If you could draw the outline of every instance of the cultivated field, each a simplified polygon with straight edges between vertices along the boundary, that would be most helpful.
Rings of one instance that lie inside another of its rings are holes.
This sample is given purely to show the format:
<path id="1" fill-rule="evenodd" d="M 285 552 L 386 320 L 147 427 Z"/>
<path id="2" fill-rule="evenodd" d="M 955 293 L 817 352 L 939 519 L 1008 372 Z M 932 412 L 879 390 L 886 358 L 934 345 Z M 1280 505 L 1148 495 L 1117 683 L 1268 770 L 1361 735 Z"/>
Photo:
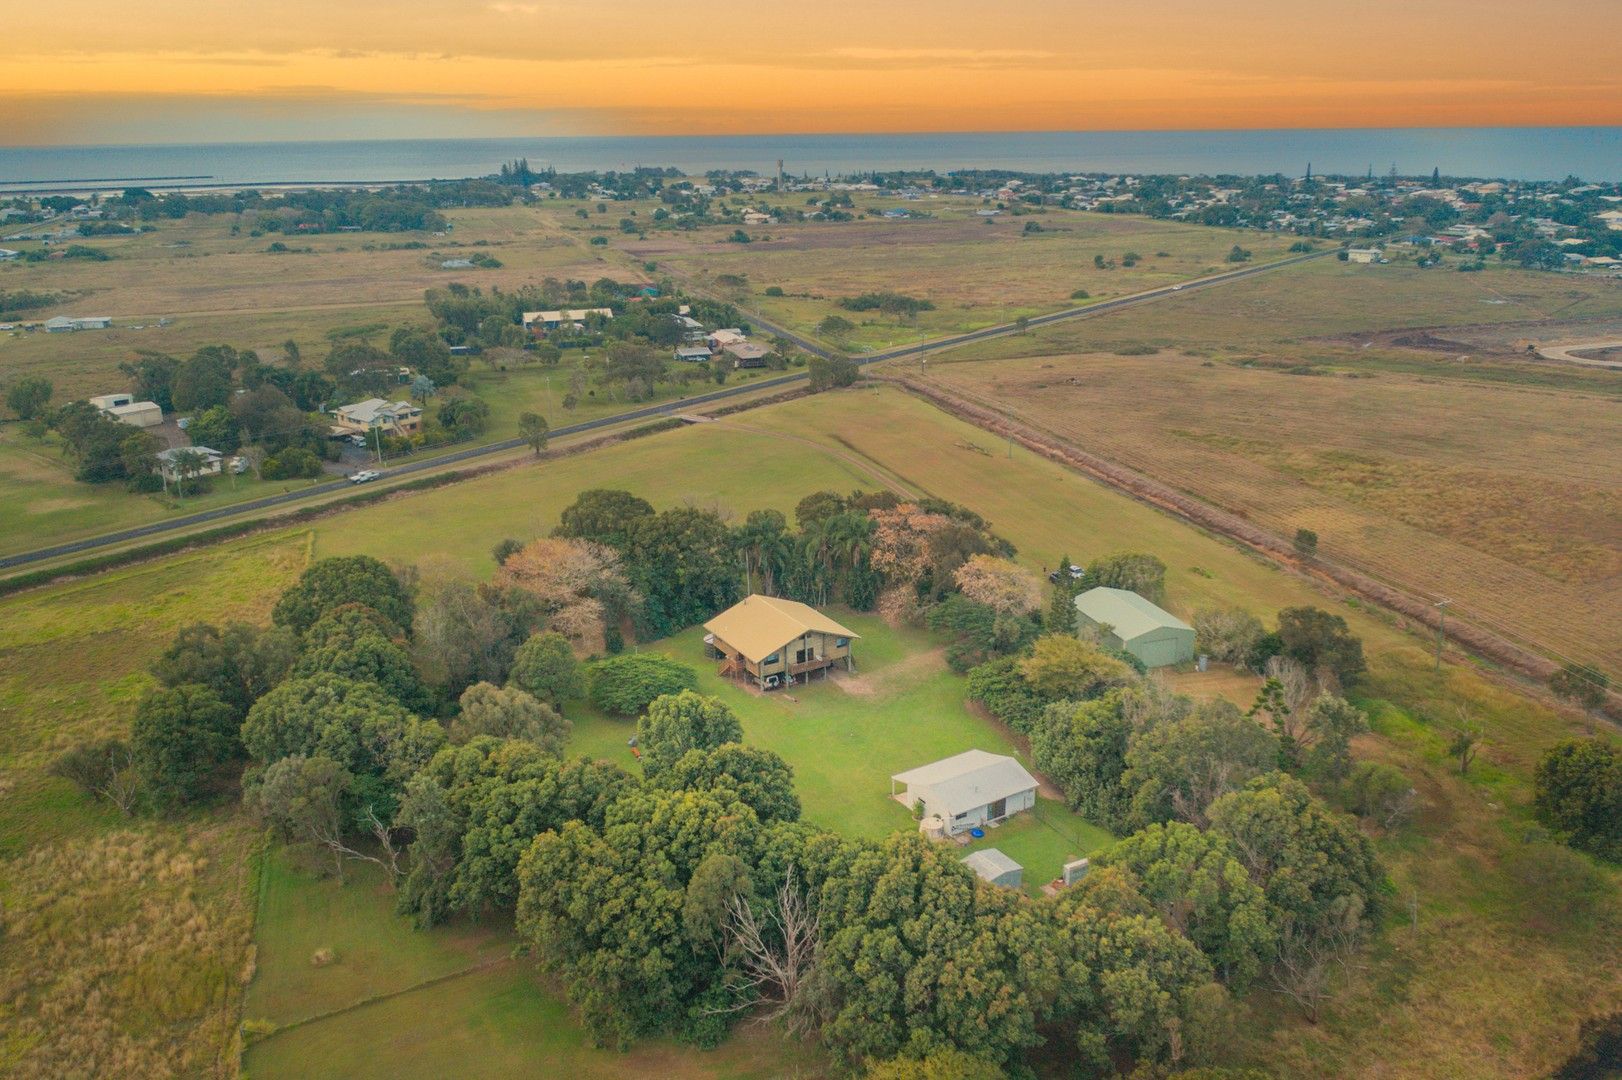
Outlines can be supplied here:
<path id="1" fill-rule="evenodd" d="M 1318 532 L 1320 552 L 1423 596 L 1454 601 L 1453 613 L 1553 655 L 1576 658 L 1622 674 L 1622 531 L 1622 383 L 1613 374 L 1535 360 L 1504 350 L 1484 361 L 1433 348 L 1401 348 L 1383 328 L 1558 315 L 1562 327 L 1622 309 L 1622 287 L 1510 271 L 1464 274 L 1320 263 L 944 356 L 903 368 L 1047 430 L 1082 449 L 1124 464 L 1287 537 L 1303 526 Z M 1516 322 L 1500 330 L 1476 326 L 1469 335 L 1511 337 L 1550 325 Z"/>
<path id="2" fill-rule="evenodd" d="M 582 487 L 621 485 L 665 507 L 691 501 L 743 514 L 762 505 L 787 510 L 810 489 L 893 486 L 953 499 L 980 511 L 1032 567 L 1122 550 L 1153 551 L 1168 564 L 1168 606 L 1182 615 L 1207 602 L 1240 603 L 1267 619 L 1280 607 L 1310 602 L 1340 610 L 1365 641 L 1372 669 L 1361 699 L 1376 715 L 1376 734 L 1360 741 L 1358 754 L 1399 763 L 1422 792 L 1415 825 L 1377 839 L 1403 910 L 1362 965 L 1341 973 L 1322 1022 L 1314 1025 L 1261 989 L 1245 1000 L 1227 1058 L 1281 1076 L 1520 1076 L 1544 1074 L 1570 1050 L 1578 1020 L 1622 1007 L 1622 980 L 1598 963 L 1622 928 L 1614 900 L 1559 921 L 1539 916 L 1540 895 L 1508 873 L 1504 860 L 1527 831 L 1530 763 L 1579 724 L 1449 661 L 1433 676 L 1426 645 L 1380 616 L 1022 450 L 1009 455 L 984 433 L 890 389 L 832 393 L 417 494 L 320 520 L 306 534 L 285 531 L 0 601 L 1 837 L 21 836 L 0 864 L 7 913 L 91 889 L 44 870 L 19 873 L 26 860 L 61 860 L 121 829 L 202 845 L 214 865 L 244 857 L 248 840 L 230 818 L 124 825 L 41 773 L 51 754 L 86 731 L 122 731 L 147 660 L 179 624 L 197 618 L 256 617 L 307 556 L 365 551 L 399 562 L 439 562 L 484 576 L 496 540 L 538 536 Z M 815 1075 L 814 1068 L 746 1035 L 712 1056 L 651 1044 L 622 1059 L 587 1052 L 555 999 L 538 992 L 521 958 L 267 1038 L 248 1053 L 256 1077 L 365 1073 L 370 1075 L 519 1074 L 556 1056 L 569 1072 L 592 1077 L 605 1061 L 621 1075 Z M 342 890 L 275 856 L 267 860 L 257 934 L 262 969 L 240 1013 L 240 992 L 193 1002 L 160 1031 L 191 1048 L 189 1061 L 215 1060 L 240 1015 L 285 1023 L 475 965 L 505 951 L 467 927 L 418 936 L 388 918 L 389 898 L 360 878 Z M 871 835 L 904 811 L 892 802 L 835 804 L 841 761 L 867 787 L 895 769 L 871 757 L 1003 743 L 994 729 L 973 727 L 923 635 L 862 626 L 872 659 L 857 658 L 875 699 L 907 707 L 858 709 L 854 687 L 813 685 L 794 701 L 738 698 L 748 735 L 790 758 L 811 819 Z M 216 895 L 222 971 L 245 971 L 247 943 L 228 931 L 253 887 L 242 873 Z M 1444 753 L 1447 729 L 1463 706 L 1486 727 L 1487 745 L 1468 781 L 1459 778 Z M 36 1024 L 80 1002 L 68 977 L 24 993 L 20 1015 Z M 10 989 L 31 976 L 32 941 L 13 934 L 0 938 L 0 982 Z M 22 1074 L 67 1072 L 59 1046 L 3 1042 Z M 623 726 L 581 715 L 576 744 L 624 760 Z M 110 1006 L 105 1038 L 153 1031 L 143 1014 Z M 108 938 L 123 924 L 123 913 L 86 900 L 82 923 Z M 66 953 L 65 973 L 91 963 L 92 949 Z M 910 741 L 889 729 L 912 714 L 919 725 Z M 663 645 L 682 655 L 695 645 L 690 634 Z M 337 963 L 311 965 L 315 949 L 333 949 Z"/>
<path id="3" fill-rule="evenodd" d="M 1236 243 L 1252 251 L 1256 262 L 1284 256 L 1293 237 L 1203 227 L 1136 217 L 1053 210 L 1037 214 L 986 219 L 974 216 L 979 204 L 883 201 L 879 205 L 934 213 L 934 218 L 751 226 L 751 244 L 730 243 L 731 228 L 708 228 L 686 233 L 657 233 L 619 245 L 638 260 L 650 260 L 683 281 L 733 300 L 799 332 L 812 333 L 825 315 L 838 314 L 857 328 L 835 344 L 860 351 L 879 349 L 1002 323 L 1087 302 L 1070 298 L 1079 289 L 1100 301 L 1232 268 L 1224 259 Z M 936 308 L 909 318 L 840 309 L 838 299 L 884 289 L 931 301 Z M 729 275 L 746 279 L 742 288 L 718 280 Z M 1129 251 L 1141 257 L 1134 267 L 1122 263 Z M 783 290 L 782 297 L 764 294 L 771 286 Z M 1104 258 L 1108 269 L 1094 266 L 1095 255 Z M 1025 234 L 1027 223 L 1044 231 Z"/>

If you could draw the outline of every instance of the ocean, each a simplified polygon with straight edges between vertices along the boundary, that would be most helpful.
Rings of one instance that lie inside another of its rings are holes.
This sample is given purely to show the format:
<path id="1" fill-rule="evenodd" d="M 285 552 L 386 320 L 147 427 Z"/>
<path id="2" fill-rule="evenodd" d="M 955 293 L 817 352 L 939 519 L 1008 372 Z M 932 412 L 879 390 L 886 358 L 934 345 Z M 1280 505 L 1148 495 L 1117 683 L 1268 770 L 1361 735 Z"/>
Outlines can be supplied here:
<path id="1" fill-rule="evenodd" d="M 1317 174 L 1385 174 L 1393 165 L 1402 175 L 1428 175 L 1435 169 L 1454 177 L 1556 180 L 1572 174 L 1589 181 L 1622 181 L 1622 127 L 1492 128 L 701 136 L 642 136 L 33 147 L 0 147 L 0 190 L 113 190 L 132 185 L 161 188 L 454 179 L 493 173 L 501 163 L 523 157 L 534 167 L 576 171 L 671 165 L 693 175 L 715 167 L 773 172 L 780 158 L 791 176 L 907 168 L 955 169 L 981 167 L 1031 171 L 1299 175 L 1310 166 Z"/>

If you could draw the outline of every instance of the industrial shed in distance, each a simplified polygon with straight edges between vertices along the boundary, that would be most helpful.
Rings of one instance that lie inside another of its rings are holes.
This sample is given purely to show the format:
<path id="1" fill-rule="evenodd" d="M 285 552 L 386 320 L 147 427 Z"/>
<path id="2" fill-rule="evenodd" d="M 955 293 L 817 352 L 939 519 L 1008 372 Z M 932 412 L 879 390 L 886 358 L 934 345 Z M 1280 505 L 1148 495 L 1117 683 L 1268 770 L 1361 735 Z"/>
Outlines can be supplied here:
<path id="1" fill-rule="evenodd" d="M 1135 656 L 1150 668 L 1169 666 L 1194 660 L 1196 634 L 1192 627 L 1134 592 L 1108 587 L 1097 587 L 1075 597 L 1078 628 L 1080 632 L 1097 631 L 1104 646 Z"/>

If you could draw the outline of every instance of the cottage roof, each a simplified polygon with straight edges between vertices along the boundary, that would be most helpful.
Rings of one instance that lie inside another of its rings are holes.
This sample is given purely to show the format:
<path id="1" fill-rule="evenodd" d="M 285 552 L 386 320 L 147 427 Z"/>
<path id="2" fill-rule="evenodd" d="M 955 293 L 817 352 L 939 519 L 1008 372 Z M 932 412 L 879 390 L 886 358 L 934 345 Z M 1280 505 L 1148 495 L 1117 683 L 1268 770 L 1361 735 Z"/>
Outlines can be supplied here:
<path id="1" fill-rule="evenodd" d="M 806 604 L 754 593 L 704 624 L 704 629 L 739 652 L 752 662 L 759 662 L 805 633 L 821 633 L 853 638 L 860 636 Z"/>
<path id="2" fill-rule="evenodd" d="M 1095 623 L 1108 624 L 1123 642 L 1153 631 L 1170 628 L 1191 631 L 1192 627 L 1134 592 L 1108 587 L 1097 587 L 1081 594 L 1075 598 L 1076 610 Z"/>
<path id="3" fill-rule="evenodd" d="M 340 407 L 338 411 L 341 416 L 351 422 L 366 425 L 370 425 L 381 420 L 395 420 L 402 416 L 418 415 L 422 410 L 408 401 L 396 401 L 390 402 L 380 398 L 372 398 L 356 403 Z"/>
<path id="4" fill-rule="evenodd" d="M 205 446 L 195 445 L 186 447 L 172 447 L 158 452 L 156 457 L 167 464 L 173 464 L 180 454 L 190 452 L 200 455 L 206 462 L 211 463 L 224 457 L 221 452 Z"/>
<path id="5" fill-rule="evenodd" d="M 935 810 L 954 815 L 1036 788 L 1038 782 L 1015 758 L 974 749 L 895 775 L 892 780 L 906 785 L 909 789 L 928 789 Z"/>
<path id="6" fill-rule="evenodd" d="M 965 856 L 961 861 L 972 870 L 983 880 L 993 882 L 1001 875 L 1012 872 L 1022 872 L 1024 867 L 996 848 L 985 848 Z"/>

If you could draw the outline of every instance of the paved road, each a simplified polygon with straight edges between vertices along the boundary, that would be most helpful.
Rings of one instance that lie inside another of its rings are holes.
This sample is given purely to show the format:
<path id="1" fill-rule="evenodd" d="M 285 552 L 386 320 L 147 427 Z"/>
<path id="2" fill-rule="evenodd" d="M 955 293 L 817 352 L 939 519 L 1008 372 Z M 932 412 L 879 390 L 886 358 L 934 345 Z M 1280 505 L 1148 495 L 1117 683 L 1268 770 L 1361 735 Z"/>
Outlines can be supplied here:
<path id="1" fill-rule="evenodd" d="M 252 514 L 338 492 L 350 486 L 346 480 L 335 481 L 0 558 L 0 571 Z M 1098 303 L 1029 318 L 1030 327 L 1101 314 L 1187 292 L 1209 288 L 1332 254 L 1334 249 L 1300 255 L 1270 263 L 1247 266 L 1180 285 L 1168 286 Z M 694 407 L 792 384 L 807 377 L 804 372 L 794 372 L 551 430 L 552 438 L 592 432 L 639 419 L 667 416 Z M 381 470 L 385 481 L 424 471 L 513 451 L 526 445 L 522 439 L 511 439 L 421 460 L 404 463 Z M 1014 332 L 1014 324 L 1006 324 L 859 357 L 861 365 L 936 352 Z M 817 356 L 829 356 L 827 348 L 757 316 L 755 322 Z"/>

